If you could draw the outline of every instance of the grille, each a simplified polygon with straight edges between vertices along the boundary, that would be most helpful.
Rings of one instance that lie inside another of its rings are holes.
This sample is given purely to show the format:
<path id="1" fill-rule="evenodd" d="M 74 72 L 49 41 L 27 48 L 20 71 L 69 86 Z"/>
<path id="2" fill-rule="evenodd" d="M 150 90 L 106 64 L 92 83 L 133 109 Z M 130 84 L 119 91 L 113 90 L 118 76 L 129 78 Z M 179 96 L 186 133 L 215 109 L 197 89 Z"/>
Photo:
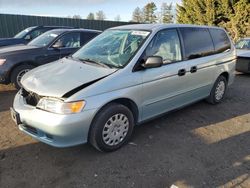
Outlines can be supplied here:
<path id="1" fill-rule="evenodd" d="M 26 103 L 32 106 L 36 106 L 38 103 L 41 97 L 37 94 L 32 92 L 30 92 L 26 90 L 23 88 L 21 88 L 21 94 L 25 99 Z"/>
<path id="2" fill-rule="evenodd" d="M 47 140 L 49 141 L 53 141 L 53 135 L 51 135 L 35 128 L 31 126 L 24 124 L 21 125 L 24 130 L 34 135 Z"/>
<path id="3" fill-rule="evenodd" d="M 23 126 L 26 130 L 27 131 L 33 134 L 37 135 L 38 133 L 36 128 L 35 130 L 35 128 L 28 125 L 23 125 Z"/>

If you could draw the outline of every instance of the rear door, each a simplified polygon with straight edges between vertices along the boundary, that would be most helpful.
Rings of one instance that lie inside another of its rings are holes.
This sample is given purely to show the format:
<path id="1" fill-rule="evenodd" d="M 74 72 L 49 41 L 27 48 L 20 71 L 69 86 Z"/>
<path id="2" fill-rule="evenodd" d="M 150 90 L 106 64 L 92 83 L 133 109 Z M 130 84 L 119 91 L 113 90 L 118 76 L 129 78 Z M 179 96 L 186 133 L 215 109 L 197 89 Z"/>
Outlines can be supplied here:
<path id="1" fill-rule="evenodd" d="M 206 28 L 189 27 L 185 28 L 179 28 L 181 35 L 183 43 L 184 49 L 184 58 L 187 64 L 187 69 L 186 80 L 188 80 L 186 83 L 187 90 L 190 92 L 186 93 L 191 100 L 190 102 L 198 100 L 208 96 L 210 92 L 214 82 L 214 78 L 216 69 L 216 56 L 214 56 L 214 47 L 212 39 L 208 29 Z"/>

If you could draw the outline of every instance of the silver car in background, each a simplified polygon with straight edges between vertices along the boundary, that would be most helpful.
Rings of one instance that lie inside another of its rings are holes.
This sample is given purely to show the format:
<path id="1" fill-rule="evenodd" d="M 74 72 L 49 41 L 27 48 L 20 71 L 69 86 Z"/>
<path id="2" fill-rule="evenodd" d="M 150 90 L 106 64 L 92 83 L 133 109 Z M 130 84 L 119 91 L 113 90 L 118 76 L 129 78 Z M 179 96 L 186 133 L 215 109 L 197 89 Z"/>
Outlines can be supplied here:
<path id="1" fill-rule="evenodd" d="M 88 142 L 100 151 L 113 151 L 119 148 L 127 142 L 131 136 L 134 126 L 170 111 L 204 99 L 213 104 L 220 103 L 224 98 L 228 85 L 232 84 L 234 77 L 236 55 L 234 46 L 223 28 L 188 25 L 140 24 L 116 27 L 107 30 L 92 40 L 71 56 L 50 64 L 39 67 L 25 74 L 21 80 L 22 88 L 15 97 L 13 106 L 11 110 L 13 118 L 16 122 L 20 130 L 43 142 L 56 147 L 64 147 L 82 144 Z"/>

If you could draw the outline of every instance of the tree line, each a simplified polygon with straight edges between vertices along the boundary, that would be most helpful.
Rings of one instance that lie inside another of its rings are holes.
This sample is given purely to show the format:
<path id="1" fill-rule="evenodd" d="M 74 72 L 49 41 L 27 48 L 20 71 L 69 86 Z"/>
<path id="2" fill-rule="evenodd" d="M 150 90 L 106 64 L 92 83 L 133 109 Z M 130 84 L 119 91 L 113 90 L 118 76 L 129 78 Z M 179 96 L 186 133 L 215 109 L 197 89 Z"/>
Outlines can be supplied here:
<path id="1" fill-rule="evenodd" d="M 147 3 L 144 7 L 136 7 L 133 12 L 131 22 L 144 23 L 174 23 L 189 24 L 206 25 L 224 27 L 230 34 L 234 41 L 242 37 L 250 36 L 250 0 L 182 0 L 181 4 L 177 4 L 174 7 L 172 3 L 162 3 L 160 7 L 157 7 L 155 3 L 151 2 Z M 105 20 L 107 15 L 101 10 L 95 13 L 90 12 L 86 18 L 90 20 Z M 120 15 L 118 15 L 113 19 L 116 21 L 120 21 L 121 19 Z M 72 17 L 75 18 L 81 18 L 78 14 Z"/>
<path id="2" fill-rule="evenodd" d="M 91 12 L 87 15 L 86 19 L 89 20 L 104 20 L 106 19 L 106 15 L 105 15 L 104 11 L 100 10 L 99 11 L 95 13 Z M 114 17 L 114 20 L 117 21 L 121 21 L 121 19 L 120 15 L 118 15 Z M 79 15 L 74 15 L 72 18 L 73 18 L 76 19 L 81 19 L 83 18 Z M 71 17 L 69 15 L 69 17 L 70 19 Z"/>
<path id="3" fill-rule="evenodd" d="M 162 3 L 162 4 L 159 11 L 157 11 L 158 9 L 155 3 L 153 2 L 151 2 L 147 4 L 142 8 L 138 7 L 133 11 L 132 18 L 131 22 L 146 23 L 172 23 L 174 22 L 174 18 L 173 7 L 172 3 L 168 4 L 169 3 Z"/>
<path id="4" fill-rule="evenodd" d="M 131 22 L 146 23 L 157 23 L 155 22 L 162 23 L 173 23 L 174 21 L 174 16 L 173 7 L 172 3 L 168 4 L 163 2 L 160 8 L 160 11 L 157 11 L 158 9 L 155 3 L 153 2 L 151 2 L 147 4 L 142 8 L 138 7 L 133 11 L 132 18 L 130 21 Z M 87 15 L 86 19 L 91 20 L 105 20 L 106 18 L 105 14 L 104 12 L 100 10 L 95 14 L 91 12 Z M 116 21 L 121 21 L 121 19 L 120 15 L 118 15 L 113 19 Z M 72 17 L 75 18 L 82 18 L 78 15 L 76 15 Z"/>

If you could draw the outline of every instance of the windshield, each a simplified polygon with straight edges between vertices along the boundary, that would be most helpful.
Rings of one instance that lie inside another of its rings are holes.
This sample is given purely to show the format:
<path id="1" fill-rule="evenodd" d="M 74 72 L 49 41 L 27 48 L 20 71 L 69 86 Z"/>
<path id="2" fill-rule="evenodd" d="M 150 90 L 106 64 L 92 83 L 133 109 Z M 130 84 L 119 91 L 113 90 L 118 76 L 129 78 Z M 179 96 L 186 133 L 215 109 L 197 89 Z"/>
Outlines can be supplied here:
<path id="1" fill-rule="evenodd" d="M 250 50 L 250 39 L 242 39 L 238 41 L 235 46 L 237 50 L 238 49 L 246 49 Z"/>
<path id="2" fill-rule="evenodd" d="M 28 32 L 29 32 L 36 27 L 30 27 L 28 28 L 27 28 L 24 30 L 15 35 L 14 38 L 24 38 Z"/>
<path id="3" fill-rule="evenodd" d="M 149 31 L 127 30 L 107 30 L 92 40 L 84 46 L 74 54 L 71 56 L 74 58 L 83 61 L 95 62 L 99 64 L 103 64 L 112 67 L 120 68 L 125 66 L 133 56 L 140 47 L 150 33 Z"/>
<path id="4" fill-rule="evenodd" d="M 53 41 L 54 41 L 55 38 L 59 36 L 58 35 L 62 33 L 62 31 L 60 30 L 53 30 L 49 31 L 39 36 L 27 44 L 33 46 L 44 47 L 48 45 Z"/>

